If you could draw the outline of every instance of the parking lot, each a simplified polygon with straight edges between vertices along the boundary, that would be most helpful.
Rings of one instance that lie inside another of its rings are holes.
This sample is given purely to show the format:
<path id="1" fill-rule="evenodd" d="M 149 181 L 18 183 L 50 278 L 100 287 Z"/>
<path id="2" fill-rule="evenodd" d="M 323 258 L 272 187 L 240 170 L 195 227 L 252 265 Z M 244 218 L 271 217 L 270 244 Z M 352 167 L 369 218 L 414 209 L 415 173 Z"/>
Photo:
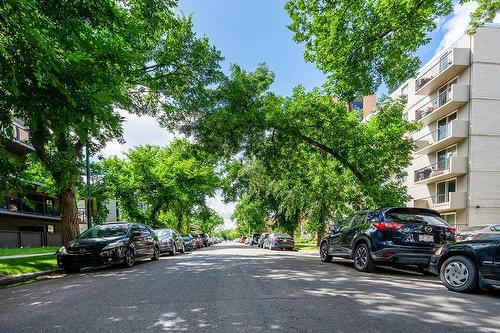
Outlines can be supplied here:
<path id="1" fill-rule="evenodd" d="M 226 242 L 188 254 L 173 256 L 163 256 L 157 263 L 147 260 L 130 269 L 106 268 L 45 281 L 0 290 L 0 332 L 81 332 L 198 331 L 227 332 L 279 331 L 296 332 L 360 332 L 364 331 L 377 332 L 499 332 L 498 312 L 500 308 L 500 291 L 484 294 L 462 294 L 450 292 L 434 277 L 425 277 L 420 274 L 379 268 L 375 273 L 359 273 L 347 262 L 337 261 L 331 264 L 321 263 L 316 255 L 291 252 L 265 250 L 240 244 Z"/>

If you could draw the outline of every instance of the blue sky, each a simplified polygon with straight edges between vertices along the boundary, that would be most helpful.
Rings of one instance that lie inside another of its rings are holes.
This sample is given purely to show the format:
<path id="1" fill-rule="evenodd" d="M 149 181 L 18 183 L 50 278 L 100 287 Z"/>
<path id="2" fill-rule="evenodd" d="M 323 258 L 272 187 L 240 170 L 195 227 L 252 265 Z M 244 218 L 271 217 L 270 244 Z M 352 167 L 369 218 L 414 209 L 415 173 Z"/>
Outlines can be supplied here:
<path id="1" fill-rule="evenodd" d="M 260 63 L 265 63 L 277 74 L 272 90 L 280 95 L 289 95 L 297 84 L 302 84 L 308 89 L 322 85 L 325 77 L 313 64 L 305 62 L 303 58 L 304 46 L 293 42 L 293 35 L 286 27 L 290 20 L 283 7 L 285 0 L 179 0 L 179 10 L 186 15 L 193 14 L 194 30 L 201 36 L 207 36 L 212 44 L 218 48 L 226 59 L 223 66 L 226 71 L 231 63 L 236 63 L 248 70 L 252 70 Z M 173 134 L 160 127 L 155 119 L 147 116 L 139 117 L 128 114 L 122 114 L 125 118 L 124 133 L 125 145 L 114 140 L 110 142 L 102 152 L 104 156 L 119 155 L 136 145 L 150 144 L 165 146 L 174 138 Z M 476 5 L 470 3 L 463 6 L 455 6 L 454 13 L 438 22 L 438 29 L 430 35 L 432 41 L 420 49 L 417 54 L 425 64 L 437 51 L 449 45 L 463 34 L 469 20 L 469 14 Z M 235 203 L 223 204 L 220 194 L 209 200 L 209 205 L 222 215 L 226 222 L 226 227 L 231 227 L 230 217 L 234 209 Z"/>

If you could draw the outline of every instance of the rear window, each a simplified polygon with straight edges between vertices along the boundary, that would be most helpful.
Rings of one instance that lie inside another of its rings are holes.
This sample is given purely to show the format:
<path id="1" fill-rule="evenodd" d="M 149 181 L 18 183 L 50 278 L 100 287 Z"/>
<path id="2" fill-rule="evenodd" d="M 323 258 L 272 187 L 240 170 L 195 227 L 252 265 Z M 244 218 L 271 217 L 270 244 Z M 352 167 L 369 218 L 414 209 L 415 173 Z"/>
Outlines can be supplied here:
<path id="1" fill-rule="evenodd" d="M 274 233 L 275 237 L 284 238 L 292 238 L 287 234 L 275 234 Z"/>
<path id="2" fill-rule="evenodd" d="M 403 223 L 408 222 L 419 223 L 419 222 L 437 226 L 450 226 L 445 220 L 438 216 L 429 212 L 415 210 L 403 209 L 395 209 L 393 210 L 389 210 L 384 214 L 387 220 L 394 222 L 401 222 Z"/>
<path id="3" fill-rule="evenodd" d="M 160 229 L 162 230 L 157 230 L 156 233 L 159 237 L 172 237 L 172 231 L 168 229 Z"/>

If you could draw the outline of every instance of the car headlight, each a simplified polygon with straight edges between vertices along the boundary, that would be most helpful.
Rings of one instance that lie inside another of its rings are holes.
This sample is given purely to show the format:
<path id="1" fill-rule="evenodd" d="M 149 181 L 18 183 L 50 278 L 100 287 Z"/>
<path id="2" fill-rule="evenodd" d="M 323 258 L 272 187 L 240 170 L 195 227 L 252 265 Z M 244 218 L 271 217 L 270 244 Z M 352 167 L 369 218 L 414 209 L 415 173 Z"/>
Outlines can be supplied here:
<path id="1" fill-rule="evenodd" d="M 67 254 L 66 248 L 67 247 L 63 246 L 56 252 L 62 254 Z"/>
<path id="2" fill-rule="evenodd" d="M 103 250 L 109 250 L 124 246 L 125 246 L 125 241 L 118 241 L 109 244 L 104 247 Z"/>

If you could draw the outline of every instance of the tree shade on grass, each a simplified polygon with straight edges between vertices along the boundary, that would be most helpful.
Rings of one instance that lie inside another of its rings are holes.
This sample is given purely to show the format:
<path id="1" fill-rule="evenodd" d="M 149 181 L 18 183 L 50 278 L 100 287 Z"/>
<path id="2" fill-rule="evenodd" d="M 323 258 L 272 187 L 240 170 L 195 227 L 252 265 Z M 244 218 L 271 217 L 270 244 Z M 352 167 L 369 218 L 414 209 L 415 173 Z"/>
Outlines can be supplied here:
<path id="1" fill-rule="evenodd" d="M 47 255 L 45 256 L 40 256 L 23 258 L 11 259 L 0 260 L 0 275 L 15 275 L 40 271 L 44 271 L 53 269 L 57 268 L 57 261 L 55 255 Z"/>

